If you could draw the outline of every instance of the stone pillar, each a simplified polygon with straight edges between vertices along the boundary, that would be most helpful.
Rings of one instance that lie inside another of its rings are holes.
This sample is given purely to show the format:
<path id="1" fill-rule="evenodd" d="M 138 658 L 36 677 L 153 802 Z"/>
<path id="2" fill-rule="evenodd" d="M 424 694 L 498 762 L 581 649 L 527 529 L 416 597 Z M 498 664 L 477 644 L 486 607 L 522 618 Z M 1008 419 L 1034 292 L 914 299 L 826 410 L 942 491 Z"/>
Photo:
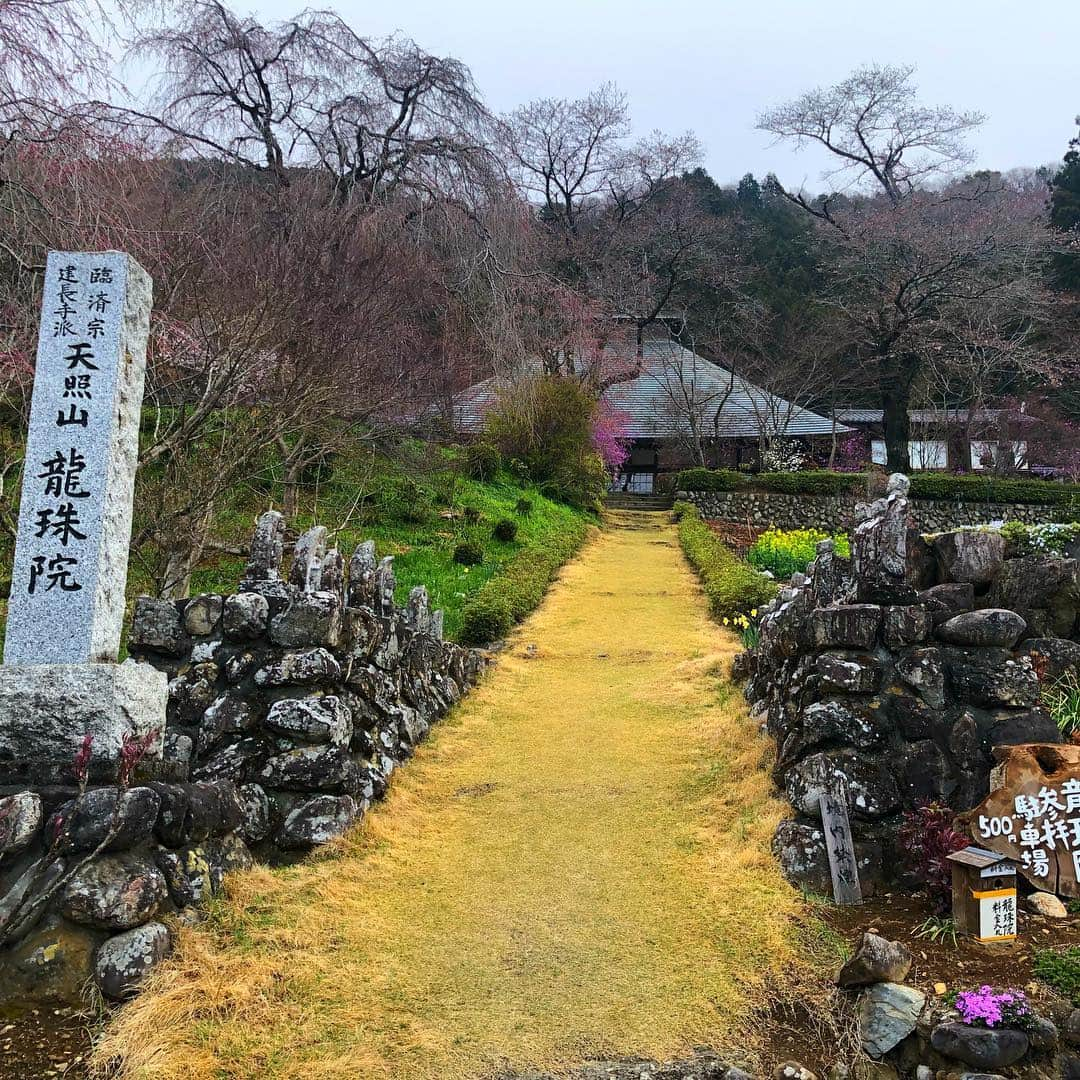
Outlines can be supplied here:
<path id="1" fill-rule="evenodd" d="M 122 628 L 146 350 L 153 282 L 136 262 L 120 252 L 78 253 L 52 252 L 48 257 L 4 653 L 5 664 L 85 663 L 117 660 Z"/>
<path id="2" fill-rule="evenodd" d="M 134 260 L 120 252 L 77 253 L 52 251 L 47 260 L 41 318 L 0 689 L 0 751 L 7 760 L 39 762 L 69 761 L 85 735 L 92 735 L 94 756 L 116 758 L 125 735 L 164 731 L 167 680 L 163 673 L 136 662 L 116 663 L 122 630 L 147 340 L 152 299 L 152 280 Z"/>

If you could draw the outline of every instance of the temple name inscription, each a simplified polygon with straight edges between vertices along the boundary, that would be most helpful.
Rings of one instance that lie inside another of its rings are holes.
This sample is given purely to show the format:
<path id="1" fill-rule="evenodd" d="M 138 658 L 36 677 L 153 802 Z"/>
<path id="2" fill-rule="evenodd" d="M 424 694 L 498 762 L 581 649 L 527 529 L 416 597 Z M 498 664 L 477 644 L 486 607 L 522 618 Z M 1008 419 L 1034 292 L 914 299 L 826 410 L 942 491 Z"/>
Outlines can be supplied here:
<path id="1" fill-rule="evenodd" d="M 81 663 L 116 660 L 122 625 L 144 365 L 143 352 L 148 322 L 150 279 L 136 262 L 120 252 L 79 253 L 53 252 L 48 256 L 4 655 L 5 664 Z"/>

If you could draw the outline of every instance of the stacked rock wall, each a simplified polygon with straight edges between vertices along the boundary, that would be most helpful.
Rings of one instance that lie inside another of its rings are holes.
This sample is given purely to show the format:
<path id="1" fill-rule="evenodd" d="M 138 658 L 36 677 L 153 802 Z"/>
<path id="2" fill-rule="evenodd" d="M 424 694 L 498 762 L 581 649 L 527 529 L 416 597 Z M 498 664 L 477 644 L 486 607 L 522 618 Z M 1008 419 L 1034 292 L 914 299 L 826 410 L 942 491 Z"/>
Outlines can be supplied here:
<path id="1" fill-rule="evenodd" d="M 706 519 L 745 523 L 760 527 L 775 527 L 783 529 L 816 528 L 831 532 L 847 531 L 854 524 L 860 499 L 854 495 L 820 496 L 745 491 L 731 492 L 678 492 L 677 499 L 692 502 Z M 944 531 L 962 526 L 988 524 L 995 521 L 1008 520 L 1031 524 L 1049 523 L 1060 519 L 1060 509 L 1050 506 L 1012 503 L 1008 504 L 924 499 L 910 499 L 910 509 L 922 532 Z"/>
<path id="2" fill-rule="evenodd" d="M 845 790 L 864 885 L 890 878 L 898 867 L 896 838 L 903 811 L 933 801 L 962 810 L 975 806 L 988 793 L 993 746 L 1060 740 L 1056 724 L 1040 703 L 1040 682 L 1080 663 L 1080 561 L 1057 556 L 1010 558 L 1002 535 L 990 530 L 953 531 L 924 540 L 906 497 L 906 477 L 892 477 L 887 497 L 860 511 L 861 520 L 851 537 L 852 559 L 839 558 L 826 540 L 806 575 L 796 575 L 765 611 L 758 648 L 746 657 L 748 699 L 761 714 L 777 745 L 775 777 L 797 813 L 777 830 L 775 848 L 788 877 L 809 890 L 830 893 L 831 883 L 818 806 L 821 793 Z"/>
<path id="3" fill-rule="evenodd" d="M 205 595 L 175 602 L 139 598 L 128 640 L 131 655 L 168 673 L 169 697 L 163 761 L 139 761 L 128 780 L 95 761 L 79 782 L 79 765 L 41 768 L 24 761 L 0 762 L 0 999 L 75 998 L 90 973 L 106 997 L 125 997 L 170 946 L 163 914 L 193 918 L 230 869 L 251 864 L 253 852 L 270 861 L 288 858 L 341 834 L 384 792 L 390 773 L 480 676 L 482 654 L 442 640 L 442 613 L 429 611 L 426 589 L 414 589 L 404 610 L 395 606 L 392 559 L 376 562 L 373 543 L 360 545 L 347 570 L 338 551 L 327 551 L 325 530 L 313 529 L 298 539 L 288 579 L 281 576 L 284 521 L 273 512 L 260 519 L 244 579 L 236 595 Z"/>

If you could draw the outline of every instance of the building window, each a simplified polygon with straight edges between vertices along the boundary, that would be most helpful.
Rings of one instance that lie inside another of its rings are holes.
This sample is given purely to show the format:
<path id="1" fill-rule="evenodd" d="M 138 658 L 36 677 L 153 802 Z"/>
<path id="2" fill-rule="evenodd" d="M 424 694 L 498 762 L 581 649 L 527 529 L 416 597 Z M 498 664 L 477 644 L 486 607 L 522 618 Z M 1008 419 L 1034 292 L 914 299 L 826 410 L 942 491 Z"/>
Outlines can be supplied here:
<path id="1" fill-rule="evenodd" d="M 947 442 L 943 440 L 910 440 L 909 445 L 909 453 L 912 469 L 946 469 L 948 464 L 948 457 Z"/>
<path id="2" fill-rule="evenodd" d="M 1028 468 L 1027 455 L 1027 445 L 1024 441 L 1003 444 L 991 441 L 972 441 L 970 447 L 971 469 L 976 470 L 993 469 L 999 462 L 999 453 L 1007 453 L 1011 450 L 1013 457 L 1013 467 L 1024 469 Z"/>
<path id="3" fill-rule="evenodd" d="M 970 446 L 970 454 L 971 468 L 974 470 L 993 469 L 997 459 L 997 443 L 986 441 L 971 441 Z"/>
<path id="4" fill-rule="evenodd" d="M 871 463 L 883 466 L 887 464 L 887 451 L 884 439 L 871 439 Z"/>

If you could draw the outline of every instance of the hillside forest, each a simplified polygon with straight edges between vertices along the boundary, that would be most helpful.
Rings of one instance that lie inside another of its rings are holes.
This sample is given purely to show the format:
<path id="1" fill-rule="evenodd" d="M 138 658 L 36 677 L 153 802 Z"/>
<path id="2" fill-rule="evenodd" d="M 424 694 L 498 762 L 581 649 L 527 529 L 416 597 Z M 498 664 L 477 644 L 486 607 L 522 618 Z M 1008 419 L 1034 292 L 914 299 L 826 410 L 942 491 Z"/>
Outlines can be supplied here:
<path id="1" fill-rule="evenodd" d="M 144 589 L 183 596 L 208 560 L 234 560 L 255 512 L 273 503 L 297 526 L 322 515 L 338 531 L 412 514 L 456 545 L 468 523 L 459 492 L 469 484 L 503 483 L 514 490 L 473 492 L 497 516 L 548 497 L 586 511 L 604 488 L 603 465 L 619 460 L 619 432 L 598 397 L 627 372 L 613 336 L 663 322 L 683 344 L 767 389 L 826 414 L 842 404 L 883 408 L 889 468 L 908 468 L 909 408 L 927 404 L 1039 415 L 1048 445 L 1043 460 L 1076 468 L 1080 390 L 1080 142 L 1063 130 L 1061 163 L 972 172 L 969 138 L 983 117 L 956 106 L 924 103 L 911 65 L 873 65 L 784 103 L 762 101 L 758 127 L 782 143 L 823 146 L 836 165 L 815 191 L 787 189 L 772 175 L 721 186 L 702 167 L 702 149 L 691 131 L 633 135 L 631 101 L 610 82 L 577 99 L 546 97 L 496 115 L 461 60 L 431 54 L 406 36 L 377 40 L 331 11 L 306 10 L 282 22 L 263 22 L 214 0 L 132 5 L 113 15 L 90 0 L 0 2 L 0 337 L 0 526 L 11 550 L 46 251 L 124 249 L 146 267 L 155 284 L 132 567 Z M 453 395 L 492 375 L 514 388 L 502 405 L 494 459 L 448 448 Z"/>

